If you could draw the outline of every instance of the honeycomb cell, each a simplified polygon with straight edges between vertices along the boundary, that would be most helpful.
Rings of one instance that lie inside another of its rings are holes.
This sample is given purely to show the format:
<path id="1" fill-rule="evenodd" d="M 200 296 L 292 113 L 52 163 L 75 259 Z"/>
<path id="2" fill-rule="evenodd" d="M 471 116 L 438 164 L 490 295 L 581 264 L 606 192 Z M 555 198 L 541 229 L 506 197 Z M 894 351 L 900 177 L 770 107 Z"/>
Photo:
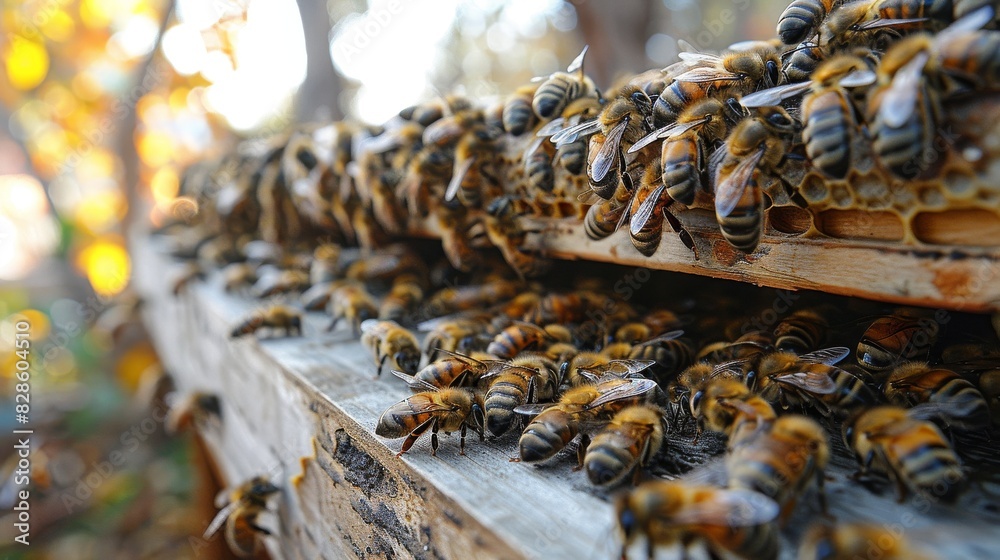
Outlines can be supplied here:
<path id="1" fill-rule="evenodd" d="M 904 226 L 898 215 L 890 212 L 873 212 L 861 210 L 828 210 L 816 215 L 816 225 L 819 230 L 828 236 L 840 239 L 878 240 L 889 241 L 899 241 L 903 239 L 904 233 Z"/>
<path id="2" fill-rule="evenodd" d="M 945 245 L 988 247 L 1000 246 L 1000 217 L 993 211 L 969 209 L 965 210 L 950 210 L 939 212 L 919 212 L 911 222 L 914 236 L 923 243 Z"/>

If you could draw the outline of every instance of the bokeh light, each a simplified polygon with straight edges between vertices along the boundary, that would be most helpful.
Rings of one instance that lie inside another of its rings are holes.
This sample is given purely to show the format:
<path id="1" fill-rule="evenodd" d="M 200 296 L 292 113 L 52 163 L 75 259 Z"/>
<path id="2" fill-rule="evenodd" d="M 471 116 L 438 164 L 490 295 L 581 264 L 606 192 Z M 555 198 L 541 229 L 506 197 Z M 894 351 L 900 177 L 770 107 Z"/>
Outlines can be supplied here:
<path id="1" fill-rule="evenodd" d="M 129 256 L 120 240 L 107 238 L 97 240 L 84 248 L 79 254 L 76 261 L 79 268 L 87 277 L 95 291 L 100 295 L 108 297 L 118 294 L 127 286 L 131 272 Z"/>

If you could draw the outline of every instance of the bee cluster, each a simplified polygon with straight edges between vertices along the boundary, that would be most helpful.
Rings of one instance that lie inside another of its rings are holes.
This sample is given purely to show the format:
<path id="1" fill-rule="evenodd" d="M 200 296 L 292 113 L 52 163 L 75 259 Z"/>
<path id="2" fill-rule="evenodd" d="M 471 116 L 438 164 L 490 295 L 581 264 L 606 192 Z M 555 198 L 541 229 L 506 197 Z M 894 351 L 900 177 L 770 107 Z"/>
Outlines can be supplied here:
<path id="1" fill-rule="evenodd" d="M 760 322 L 770 308 L 749 316 L 754 296 L 729 301 L 717 294 L 691 302 L 645 307 L 601 277 L 576 278 L 574 289 L 554 291 L 513 277 L 501 261 L 467 276 L 415 245 L 393 245 L 368 255 L 327 242 L 311 251 L 287 251 L 277 245 L 255 240 L 240 249 L 244 256 L 219 270 L 225 288 L 269 302 L 233 327 L 231 337 L 255 334 L 303 336 L 303 311 L 325 311 L 333 328 L 343 320 L 371 353 L 375 374 L 389 371 L 415 392 L 408 398 L 388 407 L 375 424 L 375 435 L 402 441 L 401 455 L 429 432 L 431 455 L 438 451 L 440 433 L 460 432 L 459 451 L 464 454 L 467 432 L 508 442 L 518 432 L 515 460 L 529 464 L 560 463 L 575 446 L 578 466 L 598 489 L 618 489 L 662 468 L 675 447 L 689 445 L 707 430 L 726 440 L 724 479 L 711 486 L 656 480 L 621 493 L 615 502 L 625 547 L 643 535 L 652 546 L 696 542 L 746 558 L 776 558 L 780 524 L 788 520 L 798 500 L 814 489 L 823 505 L 824 468 L 838 451 L 856 457 L 860 481 L 894 483 L 900 500 L 911 494 L 943 503 L 955 500 L 969 482 L 954 442 L 984 437 L 1000 417 L 1000 348 L 984 317 L 955 318 L 948 313 L 853 302 L 844 308 L 819 295 L 772 323 Z M 873 527 L 825 526 L 816 529 L 802 546 L 834 546 L 830 542 Z M 197 265 L 174 286 L 178 294 L 203 274 Z M 846 450 L 830 442 L 830 431 L 842 436 Z M 677 523 L 670 532 L 657 531 L 660 523 Z M 743 513 L 737 521 L 727 513 L 734 507 Z M 957 328 L 945 337 L 943 323 Z M 559 285 L 574 285 L 568 274 Z"/>
<path id="2" fill-rule="evenodd" d="M 922 213 L 956 209 L 998 210 L 1000 34 L 990 2 L 796 0 L 781 14 L 777 39 L 736 44 L 720 56 L 686 50 L 672 66 L 633 76 L 602 94 L 584 71 L 585 51 L 568 67 L 485 108 L 462 96 L 447 96 L 407 109 L 380 127 L 347 122 L 306 126 L 271 140 L 244 143 L 234 154 L 189 169 L 176 210 L 191 209 L 182 227 L 172 223 L 176 255 L 192 261 L 174 286 L 175 295 L 217 267 L 226 288 L 273 302 L 233 327 L 231 337 L 267 330 L 302 337 L 303 311 L 327 313 L 331 330 L 344 321 L 372 353 L 378 375 L 387 369 L 415 392 L 387 409 L 376 424 L 376 435 L 403 440 L 400 455 L 429 431 L 433 455 L 441 433 L 459 432 L 462 454 L 467 433 L 502 438 L 519 430 L 516 460 L 531 464 L 557 461 L 575 444 L 578 465 L 597 488 L 613 488 L 637 479 L 676 443 L 710 430 L 726 440 L 724 480 L 714 486 L 657 480 L 620 493 L 616 505 L 624 546 L 643 536 L 649 546 L 703 542 L 714 554 L 756 558 L 778 557 L 778 534 L 802 496 L 813 488 L 823 502 L 824 468 L 842 449 L 827 434 L 836 431 L 857 462 L 859 479 L 891 481 L 902 501 L 909 493 L 945 503 L 957 499 L 969 481 L 954 443 L 993 431 L 1000 416 L 1000 350 L 991 331 L 985 343 L 964 332 L 948 340 L 940 331 L 941 317 L 917 309 L 839 308 L 820 298 L 770 325 L 755 325 L 746 303 L 641 306 L 600 280 L 563 280 L 555 292 L 527 279 L 551 272 L 548 261 L 523 246 L 541 217 L 580 220 L 589 238 L 605 238 L 627 224 L 633 246 L 647 256 L 656 252 L 666 223 L 692 251 L 696 244 L 675 213 L 713 210 L 723 237 L 738 250 L 752 253 L 768 226 L 782 232 L 770 209 L 794 209 L 809 218 L 795 233 L 824 234 L 824 211 L 850 209 L 896 213 L 904 225 L 903 243 L 925 242 L 918 226 Z M 881 535 L 872 525 L 817 525 L 802 541 L 802 557 L 852 558 Z M 390 244 L 391 237 L 429 231 L 440 234 L 444 260 L 436 264 L 432 245 Z M 897 538 L 885 557 L 919 557 Z"/>

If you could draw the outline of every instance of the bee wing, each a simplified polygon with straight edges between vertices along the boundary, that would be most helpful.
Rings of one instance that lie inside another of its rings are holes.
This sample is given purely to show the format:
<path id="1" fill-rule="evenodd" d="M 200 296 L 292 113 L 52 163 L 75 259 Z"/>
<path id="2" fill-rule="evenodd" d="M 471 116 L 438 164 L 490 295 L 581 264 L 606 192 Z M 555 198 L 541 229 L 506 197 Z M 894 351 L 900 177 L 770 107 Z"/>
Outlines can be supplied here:
<path id="1" fill-rule="evenodd" d="M 860 31 L 889 27 L 903 26 L 915 23 L 927 22 L 928 18 L 879 18 L 857 25 L 856 29 Z"/>
<path id="2" fill-rule="evenodd" d="M 525 373 L 530 376 L 536 375 L 538 371 L 527 367 L 512 365 L 508 363 L 503 363 L 500 367 L 494 368 L 483 375 L 478 379 L 483 380 L 491 379 L 503 373 L 507 373 L 513 371 L 520 371 Z"/>
<path id="3" fill-rule="evenodd" d="M 879 115 L 890 128 L 899 128 L 907 121 L 914 112 L 920 88 L 923 70 L 930 57 L 929 52 L 920 52 L 896 72 L 888 89 L 884 95 L 879 106 Z"/>
<path id="4" fill-rule="evenodd" d="M 629 148 L 626 153 L 634 153 L 646 147 L 662 137 L 661 135 L 677 125 L 673 123 L 652 132 L 641 138 L 632 145 Z"/>
<path id="5" fill-rule="evenodd" d="M 740 99 L 740 104 L 747 108 L 775 106 L 787 99 L 803 93 L 811 88 L 811 82 L 802 82 L 782 85 L 758 91 L 745 96 Z"/>
<path id="6" fill-rule="evenodd" d="M 567 69 L 567 73 L 573 73 L 579 70 L 582 76 L 585 57 L 589 49 L 589 45 L 585 45 L 582 50 L 580 54 L 568 65 Z"/>
<path id="7" fill-rule="evenodd" d="M 656 382 L 648 379 L 641 378 L 639 379 L 629 379 L 628 382 L 614 387 L 604 392 L 585 407 L 585 410 L 590 410 L 604 405 L 608 403 L 643 395 L 655 389 L 657 386 Z"/>
<path id="8" fill-rule="evenodd" d="M 975 31 L 987 24 L 994 18 L 995 12 L 993 5 L 988 4 L 966 14 L 952 23 L 935 37 L 936 42 L 946 41 L 949 37 L 957 34 L 971 31 Z"/>
<path id="9" fill-rule="evenodd" d="M 565 118 L 561 117 L 557 117 L 544 125 L 536 132 L 536 136 L 541 137 L 550 137 L 567 128 L 567 122 Z"/>
<path id="10" fill-rule="evenodd" d="M 800 355 L 799 358 L 800 361 L 830 365 L 838 363 L 850 355 L 851 351 L 848 347 L 831 347 Z"/>
<path id="11" fill-rule="evenodd" d="M 401 379 L 412 389 L 422 391 L 439 391 L 438 387 L 424 380 L 404 372 L 397 370 L 391 370 L 391 373 L 395 376 Z"/>
<path id="12" fill-rule="evenodd" d="M 542 412 L 542 411 L 555 405 L 556 403 L 549 402 L 551 403 L 531 403 L 520 405 L 514 408 L 514 412 L 518 414 L 532 416 L 536 415 Z"/>
<path id="13" fill-rule="evenodd" d="M 619 156 L 618 152 L 621 139 L 629 123 L 630 119 L 627 115 L 610 130 L 606 136 L 605 140 L 594 159 L 591 168 L 591 179 L 596 182 L 603 180 Z"/>
<path id="14" fill-rule="evenodd" d="M 371 331 L 377 324 L 381 322 L 381 320 L 373 318 L 374 319 L 367 319 L 361 322 L 360 329 L 362 333 L 367 333 Z"/>
<path id="15" fill-rule="evenodd" d="M 736 527 L 745 527 L 767 523 L 776 518 L 780 510 L 778 504 L 760 493 L 751 490 L 733 489 L 724 490 L 720 489 L 712 500 L 700 501 L 682 509 L 669 518 L 675 525 L 706 525 Z"/>
<path id="16" fill-rule="evenodd" d="M 215 516 L 206 529 L 202 536 L 203 539 L 209 539 L 220 529 L 237 506 L 239 502 L 232 502 L 221 509 Z"/>
<path id="17" fill-rule="evenodd" d="M 665 190 L 665 185 L 661 184 L 643 201 L 633 217 L 631 217 L 630 226 L 630 233 L 634 236 L 641 232 L 646 223 L 653 214 L 661 197 Z"/>
<path id="18" fill-rule="evenodd" d="M 592 189 L 587 189 L 581 193 L 577 196 L 577 200 L 585 204 L 589 204 L 593 205 L 603 201 Z"/>
<path id="19" fill-rule="evenodd" d="M 684 330 L 674 330 L 660 335 L 645 341 L 634 346 L 643 346 L 656 344 L 667 341 L 676 339 L 684 335 Z"/>
<path id="20" fill-rule="evenodd" d="M 944 403 L 940 402 L 925 402 L 916 405 L 907 410 L 907 416 L 914 419 L 921 420 L 945 419 L 954 417 L 956 410 L 955 403 L 951 402 Z"/>
<path id="21" fill-rule="evenodd" d="M 712 369 L 711 377 L 717 377 L 727 373 L 732 373 L 741 376 L 743 375 L 743 365 L 748 361 L 744 359 L 740 359 L 719 363 Z"/>
<path id="22" fill-rule="evenodd" d="M 622 378 L 639 373 L 647 369 L 656 363 L 655 360 L 615 360 L 593 367 L 582 367 L 577 369 L 578 373 L 584 374 L 590 377 L 597 378 L 605 376 L 612 376 Z"/>
<path id="23" fill-rule="evenodd" d="M 730 215 L 740 202 L 752 178 L 754 172 L 766 149 L 766 145 L 762 145 L 760 149 L 742 160 L 730 174 L 718 184 L 715 190 L 715 207 L 717 215 L 723 217 Z"/>
<path id="24" fill-rule="evenodd" d="M 400 136 L 388 132 L 376 136 L 363 138 L 359 145 L 359 152 L 378 153 L 384 153 L 398 148 L 402 145 Z"/>
<path id="25" fill-rule="evenodd" d="M 871 85 L 876 81 L 877 77 L 876 73 L 870 70 L 863 69 L 861 70 L 856 70 L 849 73 L 838 81 L 841 87 L 857 87 Z"/>
<path id="26" fill-rule="evenodd" d="M 726 71 L 714 66 L 708 67 L 697 67 L 686 71 L 676 77 L 674 81 L 683 82 L 701 83 L 719 81 L 735 81 L 740 79 L 739 75 Z"/>
<path id="27" fill-rule="evenodd" d="M 597 117 L 563 129 L 553 134 L 550 138 L 553 143 L 558 147 L 574 142 L 582 136 L 588 136 L 601 131 L 602 127 L 600 122 Z"/>
<path id="28" fill-rule="evenodd" d="M 450 201 L 455 198 L 461 186 L 462 181 L 474 164 L 476 159 L 475 157 L 469 157 L 459 164 L 456 165 L 455 171 L 447 187 L 444 200 Z"/>
<path id="29" fill-rule="evenodd" d="M 692 49 L 690 50 L 682 50 L 677 56 L 684 62 L 690 64 L 699 64 L 715 66 L 721 64 L 722 60 L 721 57 L 707 53 L 697 52 L 690 44 L 685 42 L 685 45 L 680 45 L 682 49 Z"/>
<path id="30" fill-rule="evenodd" d="M 682 123 L 673 123 L 656 130 L 640 139 L 627 150 L 627 153 L 633 153 L 645 147 L 658 139 L 668 140 L 678 136 L 709 121 L 710 117 Z"/>
<path id="31" fill-rule="evenodd" d="M 436 348 L 435 351 L 455 358 L 459 359 L 464 362 L 472 364 L 481 366 L 486 365 L 484 362 L 463 354 L 455 352 L 440 348 Z"/>
<path id="32" fill-rule="evenodd" d="M 837 390 L 837 386 L 828 375 L 816 372 L 802 371 L 779 375 L 774 377 L 774 381 L 794 386 L 805 391 L 816 394 L 831 394 Z"/>

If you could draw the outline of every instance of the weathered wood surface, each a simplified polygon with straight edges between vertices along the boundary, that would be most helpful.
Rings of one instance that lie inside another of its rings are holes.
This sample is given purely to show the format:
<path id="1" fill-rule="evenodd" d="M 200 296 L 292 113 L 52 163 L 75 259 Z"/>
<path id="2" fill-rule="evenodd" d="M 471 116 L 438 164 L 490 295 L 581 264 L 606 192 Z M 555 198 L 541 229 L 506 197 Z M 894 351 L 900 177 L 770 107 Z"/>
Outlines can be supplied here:
<path id="1" fill-rule="evenodd" d="M 147 303 L 143 313 L 161 355 L 181 391 L 206 390 L 221 395 L 224 418 L 220 429 L 204 429 L 203 435 L 229 484 L 268 472 L 283 488 L 277 520 L 271 519 L 277 538 L 267 540 L 277 558 L 613 558 L 617 551 L 609 496 L 591 489 L 582 473 L 572 471 L 570 459 L 539 469 L 507 460 L 516 453 L 516 435 L 482 443 L 470 437 L 466 458 L 458 455 L 458 435 L 444 436 L 437 457 L 430 456 L 429 441 L 422 439 L 402 458 L 394 457 L 401 441 L 385 441 L 371 434 L 381 411 L 410 394 L 402 383 L 388 375 L 376 380 L 371 356 L 347 331 L 324 332 L 328 319 L 320 314 L 307 316 L 304 338 L 228 340 L 230 326 L 261 303 L 223 293 L 218 275 L 191 285 L 178 299 L 170 295 L 170 280 L 180 272 L 180 265 L 162 256 L 156 243 L 144 241 L 134 249 L 134 281 Z M 956 506 L 935 506 L 912 500 L 899 505 L 889 488 L 877 496 L 848 478 L 854 464 L 840 452 L 829 471 L 827 483 L 831 512 L 839 520 L 867 520 L 899 525 L 905 538 L 922 541 L 944 558 L 1000 558 L 1000 540 L 997 485 L 977 482 Z M 722 448 L 718 439 L 703 436 L 697 447 L 692 447 L 690 433 L 674 434 L 654 471 L 664 476 L 709 461 L 686 477 L 718 477 L 718 463 L 708 457 Z M 809 521 L 818 518 L 815 499 L 805 498 L 784 531 L 783 558 L 794 558 L 793 543 Z"/>

